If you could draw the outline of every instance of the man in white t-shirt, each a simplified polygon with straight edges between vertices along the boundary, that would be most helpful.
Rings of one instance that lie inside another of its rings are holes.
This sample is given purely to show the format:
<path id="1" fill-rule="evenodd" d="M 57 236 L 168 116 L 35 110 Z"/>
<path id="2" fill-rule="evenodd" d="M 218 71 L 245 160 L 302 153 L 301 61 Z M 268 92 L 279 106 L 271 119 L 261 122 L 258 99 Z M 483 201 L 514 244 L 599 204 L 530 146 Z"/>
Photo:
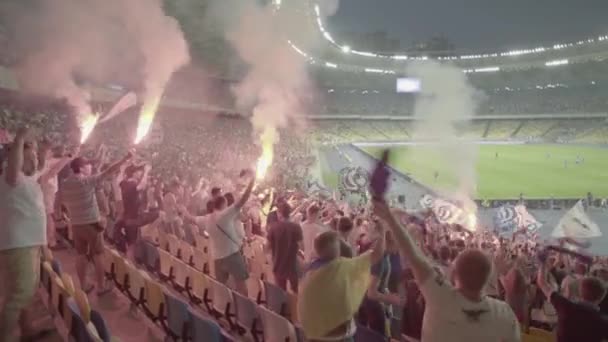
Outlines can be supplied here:
<path id="1" fill-rule="evenodd" d="M 42 189 L 46 215 L 47 239 L 49 248 L 53 249 L 57 248 L 56 230 L 54 217 L 56 196 L 58 189 L 58 180 L 57 173 L 65 167 L 70 162 L 71 157 L 63 157 L 63 147 L 60 147 L 55 157 L 49 158 L 45 158 L 46 164 L 42 173 L 46 173 L 48 175 L 39 181 Z M 78 154 L 77 152 L 73 154 Z"/>
<path id="2" fill-rule="evenodd" d="M 243 227 L 236 224 L 241 210 L 251 195 L 255 179 L 252 178 L 241 198 L 231 206 L 227 207 L 227 199 L 223 196 L 216 197 L 214 212 L 207 216 L 191 217 L 197 225 L 206 225 L 206 230 L 209 235 L 211 253 L 214 260 L 215 272 L 215 278 L 220 282 L 225 284 L 230 276 L 233 277 L 237 291 L 246 296 L 247 292 L 246 281 L 249 276 L 245 259 L 241 251 L 244 237 Z"/>
<path id="3" fill-rule="evenodd" d="M 38 182 L 41 175 L 38 171 L 38 157 L 36 140 L 31 130 L 24 128 L 18 132 L 11 146 L 6 167 L 0 177 L 0 217 L 2 221 L 0 232 L 0 280 L 3 284 L 0 288 L 0 298 L 5 299 L 0 309 L 0 341 L 18 341 L 15 331 L 18 324 L 20 325 L 22 338 L 40 338 L 39 334 L 35 333 L 32 325 L 34 321 L 30 307 L 37 287 L 40 267 L 40 248 L 47 245 L 46 234 L 46 218 L 42 191 Z"/>
<path id="4" fill-rule="evenodd" d="M 320 224 L 319 219 L 320 208 L 315 204 L 311 204 L 307 209 L 307 214 L 306 219 L 302 225 L 304 250 L 305 260 L 308 263 L 313 261 L 317 257 L 314 246 L 314 242 L 317 236 L 322 233 L 329 230 L 326 227 Z"/>
<path id="5" fill-rule="evenodd" d="M 492 263 L 482 251 L 474 249 L 466 250 L 457 257 L 453 265 L 453 278 L 455 282 L 453 287 L 443 276 L 436 273 L 433 269 L 431 263 L 411 238 L 406 230 L 402 228 L 386 203 L 381 200 L 374 200 L 374 210 L 377 216 L 385 220 L 396 239 L 401 251 L 409 261 L 415 279 L 426 302 L 422 331 L 422 341 L 427 342 L 462 341 L 507 342 L 520 341 L 520 328 L 515 315 L 509 305 L 504 302 L 488 297 L 483 292 L 492 269 Z"/>

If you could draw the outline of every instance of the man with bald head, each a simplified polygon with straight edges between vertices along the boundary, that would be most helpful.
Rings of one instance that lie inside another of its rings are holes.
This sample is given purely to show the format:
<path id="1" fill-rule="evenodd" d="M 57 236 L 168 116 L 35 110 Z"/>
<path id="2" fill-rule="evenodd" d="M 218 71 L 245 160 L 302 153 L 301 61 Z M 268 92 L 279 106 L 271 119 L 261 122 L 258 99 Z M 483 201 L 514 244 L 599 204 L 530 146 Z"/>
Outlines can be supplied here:
<path id="1" fill-rule="evenodd" d="M 384 200 L 374 200 L 374 210 L 376 215 L 386 222 L 388 227 L 393 233 L 402 254 L 407 258 L 417 284 L 425 299 L 426 305 L 423 321 L 422 334 L 422 342 L 464 341 L 505 342 L 520 341 L 520 328 L 515 315 L 509 305 L 504 302 L 486 296 L 483 291 L 492 271 L 492 266 L 488 257 L 479 250 L 473 249 L 463 251 L 454 261 L 452 275 L 454 281 L 453 285 L 444 279 L 444 276 L 434 271 L 432 264 L 422 252 L 408 233 L 399 223 Z"/>

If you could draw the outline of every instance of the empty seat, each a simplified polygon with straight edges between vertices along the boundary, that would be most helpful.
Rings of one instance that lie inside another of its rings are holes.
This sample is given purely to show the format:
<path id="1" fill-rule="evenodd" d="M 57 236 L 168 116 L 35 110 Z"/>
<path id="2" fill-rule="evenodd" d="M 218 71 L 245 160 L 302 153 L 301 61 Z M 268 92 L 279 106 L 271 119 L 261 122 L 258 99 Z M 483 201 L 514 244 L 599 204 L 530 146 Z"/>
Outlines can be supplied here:
<path id="1" fill-rule="evenodd" d="M 170 294 L 165 292 L 164 294 L 166 309 L 166 320 L 161 321 L 167 335 L 175 340 L 187 341 L 189 328 L 190 315 L 188 309 L 188 304 Z"/>
<path id="2" fill-rule="evenodd" d="M 172 255 L 167 252 L 161 249 L 159 249 L 158 248 L 160 265 L 159 270 L 159 275 L 162 280 L 171 280 L 172 278 L 173 259 L 174 259 Z"/>
<path id="3" fill-rule="evenodd" d="M 208 253 L 209 251 L 209 239 L 199 234 L 196 234 L 195 236 L 196 248 L 197 249 L 205 253 Z"/>
<path id="4" fill-rule="evenodd" d="M 258 310 L 261 318 L 263 330 L 264 338 L 265 341 L 281 342 L 286 341 L 293 342 L 297 342 L 297 337 L 294 326 L 285 318 L 273 312 L 262 306 L 258 306 Z"/>
<path id="5" fill-rule="evenodd" d="M 189 276 L 187 280 L 187 284 L 186 289 L 191 302 L 197 305 L 204 304 L 206 309 L 209 311 L 211 310 L 210 302 L 208 292 L 208 286 L 207 278 L 202 272 L 191 267 L 188 268 Z"/>
<path id="6" fill-rule="evenodd" d="M 122 292 L 126 292 L 126 286 L 128 279 L 128 273 L 126 264 L 127 262 L 120 254 L 116 253 L 113 256 L 114 269 L 113 273 L 113 277 L 116 287 Z"/>
<path id="7" fill-rule="evenodd" d="M 152 272 L 156 272 L 159 262 L 160 255 L 159 257 L 158 247 L 153 244 L 148 242 L 144 242 L 142 246 L 144 251 L 145 259 L 145 264 L 147 269 Z"/>
<path id="8" fill-rule="evenodd" d="M 180 244 L 180 241 L 177 236 L 168 233 L 167 238 L 167 250 L 172 256 L 177 257 L 178 255 L 179 248 Z"/>
<path id="9" fill-rule="evenodd" d="M 235 305 L 235 318 L 236 326 L 240 334 L 248 332 L 252 335 L 255 335 L 256 331 L 256 325 L 258 321 L 259 317 L 257 311 L 257 307 L 256 303 L 249 298 L 245 297 L 239 293 L 233 292 L 234 301 Z"/>
<path id="10" fill-rule="evenodd" d="M 104 271 L 107 279 L 113 279 L 113 264 L 114 264 L 112 251 L 108 248 L 105 248 L 104 251 L 102 260 L 103 260 Z"/>
<path id="11" fill-rule="evenodd" d="M 144 310 L 149 317 L 155 322 L 160 319 L 164 318 L 164 298 L 162 286 L 157 282 L 149 277 L 148 275 L 144 275 L 145 287 L 145 301 L 143 306 Z"/>
<path id="12" fill-rule="evenodd" d="M 246 280 L 246 284 L 248 292 L 248 296 L 257 303 L 261 303 L 262 299 L 263 297 L 264 299 L 263 283 L 260 279 L 250 278 Z"/>
<path id="13" fill-rule="evenodd" d="M 133 304 L 138 306 L 143 304 L 145 296 L 145 284 L 144 273 L 129 263 L 127 263 L 128 280 L 127 295 Z"/>
<path id="14" fill-rule="evenodd" d="M 210 295 L 212 303 L 213 313 L 216 318 L 223 318 L 229 323 L 231 327 L 236 326 L 233 319 L 234 315 L 234 302 L 232 292 L 229 288 L 217 281 L 211 278 L 207 278 L 208 282 L 210 285 Z"/>
<path id="15" fill-rule="evenodd" d="M 198 248 L 193 250 L 193 256 L 192 263 L 194 268 L 200 271 L 208 274 L 209 273 L 208 262 L 209 262 L 207 254 Z"/>
<path id="16" fill-rule="evenodd" d="M 187 284 L 187 280 L 189 276 L 189 266 L 179 260 L 175 259 L 173 261 L 173 276 L 172 283 L 175 289 L 181 292 L 185 290 Z"/>
<path id="17" fill-rule="evenodd" d="M 288 297 L 287 299 L 287 294 L 284 290 L 277 286 L 267 281 L 264 281 L 264 301 L 269 309 L 280 315 L 284 316 L 288 313 L 286 312 Z"/>
<path id="18" fill-rule="evenodd" d="M 215 322 L 211 320 L 205 318 L 201 316 L 197 313 L 190 311 L 191 323 L 191 333 L 192 341 L 219 342 L 224 342 L 220 326 Z"/>
<path id="19" fill-rule="evenodd" d="M 168 234 L 165 233 L 162 229 L 158 229 L 158 241 L 159 247 L 163 250 L 167 250 L 168 246 Z"/>
<path id="20" fill-rule="evenodd" d="M 194 253 L 193 248 L 190 244 L 185 241 L 181 241 L 179 255 L 180 253 L 180 259 L 185 263 L 189 265 L 192 265 L 192 261 L 193 255 Z"/>

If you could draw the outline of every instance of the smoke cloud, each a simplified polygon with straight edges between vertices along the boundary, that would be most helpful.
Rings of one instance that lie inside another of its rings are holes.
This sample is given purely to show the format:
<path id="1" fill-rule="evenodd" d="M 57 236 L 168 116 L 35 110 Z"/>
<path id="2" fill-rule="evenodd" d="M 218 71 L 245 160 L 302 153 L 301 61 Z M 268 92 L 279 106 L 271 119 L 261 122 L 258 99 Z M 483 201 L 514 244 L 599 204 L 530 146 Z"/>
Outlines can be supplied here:
<path id="1" fill-rule="evenodd" d="M 289 8 L 282 7 L 278 9 L 275 5 L 262 6 L 253 1 L 241 2 L 237 7 L 227 6 L 221 9 L 216 8 L 214 14 L 218 18 L 224 18 L 223 23 L 226 28 L 226 38 L 247 67 L 241 82 L 232 88 L 239 110 L 252 113 L 251 121 L 256 137 L 260 139 L 264 149 L 276 144 L 279 138 L 279 129 L 299 120 L 306 111 L 306 107 L 301 100 L 311 94 L 311 83 L 308 75 L 306 61 L 291 48 L 287 41 L 296 37 L 306 37 L 298 41 L 309 47 L 312 35 L 305 32 L 311 26 L 304 22 L 305 16 Z"/>
<path id="2" fill-rule="evenodd" d="M 143 93 L 144 98 L 160 93 L 175 70 L 189 62 L 188 47 L 176 20 L 164 14 L 161 0 L 57 0 L 51 1 L 34 0 L 30 1 L 8 1 L 0 5 L 0 16 L 7 26 L 10 37 L 10 44 L 17 56 L 14 68 L 23 91 L 66 99 L 79 117 L 91 114 L 87 84 L 121 84 Z"/>
<path id="3" fill-rule="evenodd" d="M 414 131 L 415 138 L 430 143 L 424 147 L 413 149 L 410 153 L 417 154 L 411 159 L 423 162 L 435 157 L 441 166 L 441 177 L 450 179 L 454 186 L 452 197 L 465 202 L 469 202 L 476 192 L 477 177 L 476 170 L 478 147 L 475 143 L 464 141 L 458 136 L 458 127 L 470 123 L 476 111 L 478 95 L 473 87 L 469 85 L 465 74 L 459 69 L 450 65 L 430 61 L 423 63 L 416 63 L 408 66 L 408 74 L 420 79 L 422 84 L 422 90 L 417 99 L 415 110 L 416 125 Z"/>

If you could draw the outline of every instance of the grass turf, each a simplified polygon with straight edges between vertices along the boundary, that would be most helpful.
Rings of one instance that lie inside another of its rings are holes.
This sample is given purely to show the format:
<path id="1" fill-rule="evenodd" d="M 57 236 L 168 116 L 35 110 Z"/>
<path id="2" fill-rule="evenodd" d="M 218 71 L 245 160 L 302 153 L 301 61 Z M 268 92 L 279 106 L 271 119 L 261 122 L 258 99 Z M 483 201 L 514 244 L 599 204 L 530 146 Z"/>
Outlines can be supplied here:
<path id="1" fill-rule="evenodd" d="M 526 198 L 582 198 L 590 191 L 597 197 L 608 197 L 608 149 L 596 147 L 568 145 L 478 145 L 476 172 L 477 176 L 477 199 L 516 199 L 522 192 Z M 424 184 L 437 189 L 454 190 L 458 182 L 452 166 L 446 163 L 436 149 L 428 146 L 393 147 L 390 165 L 399 171 L 410 174 L 413 178 Z M 362 149 L 374 157 L 378 157 L 383 147 L 366 147 Z M 575 164 L 577 156 L 584 158 L 584 163 Z M 434 176 L 436 171 L 439 175 L 436 181 Z M 567 159 L 568 165 L 564 165 Z"/>

